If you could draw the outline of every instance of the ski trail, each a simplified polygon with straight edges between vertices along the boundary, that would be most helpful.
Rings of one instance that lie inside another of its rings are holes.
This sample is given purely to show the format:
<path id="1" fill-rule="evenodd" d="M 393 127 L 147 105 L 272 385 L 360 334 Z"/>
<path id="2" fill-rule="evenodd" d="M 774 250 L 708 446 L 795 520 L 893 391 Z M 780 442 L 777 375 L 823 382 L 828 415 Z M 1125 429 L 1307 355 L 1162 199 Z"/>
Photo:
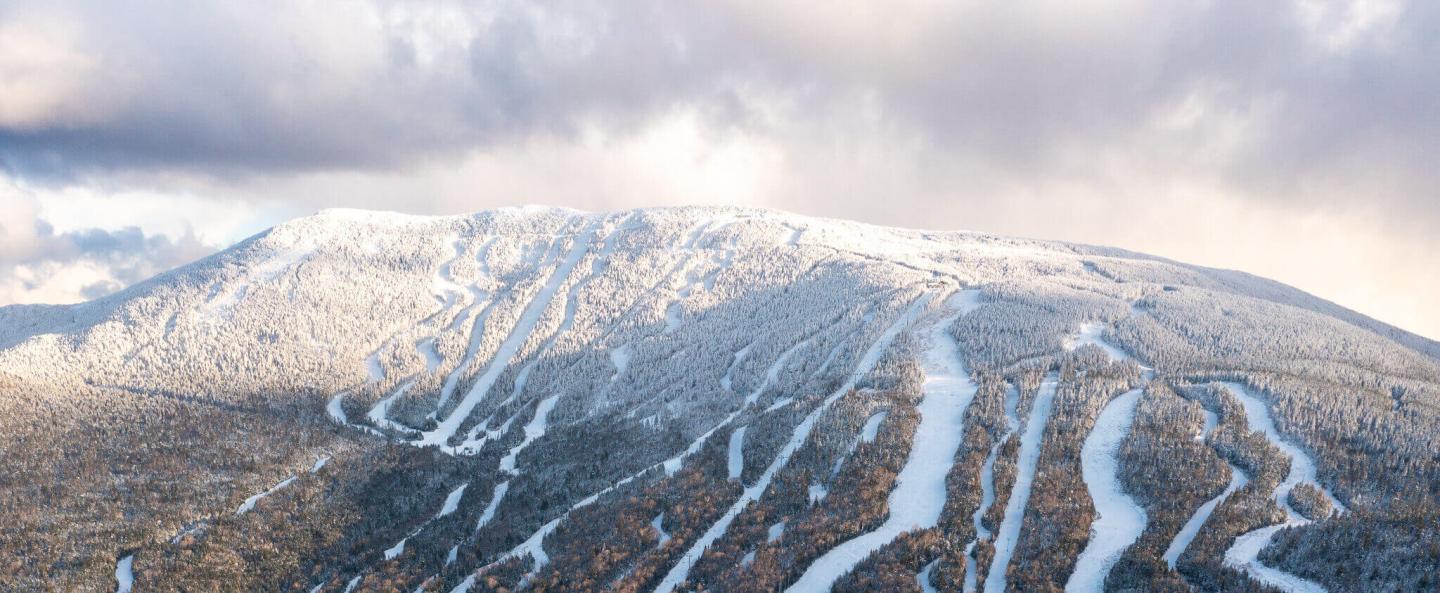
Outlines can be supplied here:
<path id="1" fill-rule="evenodd" d="M 433 516 L 422 523 L 393 546 L 383 551 L 383 556 L 386 561 L 392 560 L 404 552 L 408 540 L 416 536 L 432 523 L 456 511 L 464 492 L 468 488 L 468 482 L 452 490 L 443 501 L 441 509 Z"/>
<path id="2" fill-rule="evenodd" d="M 775 474 L 784 466 L 808 438 L 820 416 L 829 409 L 834 402 L 850 392 L 861 379 L 871 371 L 898 334 L 911 324 L 924 308 L 930 299 L 919 297 L 886 329 L 866 351 L 844 384 L 815 407 L 795 428 L 790 439 L 753 485 L 745 488 L 742 494 L 720 518 L 707 529 L 670 570 L 658 586 L 654 589 L 655 593 L 669 593 L 688 578 L 689 570 L 707 548 L 726 531 L 734 520 L 747 505 L 761 496 L 768 487 Z"/>
<path id="3" fill-rule="evenodd" d="M 454 512 L 458 509 L 459 503 L 463 495 L 469 484 L 467 483 L 461 485 L 450 493 L 445 500 L 440 511 L 435 515 L 434 519 L 438 519 Z"/>
<path id="4" fill-rule="evenodd" d="M 1227 382 L 1221 384 L 1238 398 L 1245 410 L 1248 428 L 1252 431 L 1260 432 L 1290 460 L 1289 470 L 1285 478 L 1275 489 L 1272 496 L 1277 505 L 1284 511 L 1286 518 L 1282 523 L 1258 529 L 1239 536 L 1224 554 L 1224 565 L 1241 571 L 1262 583 L 1290 593 L 1323 593 L 1327 590 L 1322 585 L 1295 575 L 1264 565 L 1257 557 L 1280 529 L 1307 525 L 1312 522 L 1298 513 L 1289 503 L 1289 495 L 1295 486 L 1306 483 L 1316 486 L 1329 500 L 1335 513 L 1344 514 L 1348 509 L 1317 481 L 1315 462 L 1305 451 L 1287 441 L 1278 431 L 1270 414 L 1267 404 L 1241 383 Z"/>
<path id="5" fill-rule="evenodd" d="M 952 316 L 932 325 L 922 363 L 924 373 L 923 396 L 917 407 L 920 417 L 907 457 L 888 499 L 889 515 L 884 523 L 874 530 L 851 539 L 829 550 L 809 566 L 799 580 L 786 590 L 792 593 L 823 593 L 830 590 L 835 581 L 852 570 L 859 562 L 906 531 L 937 526 L 947 496 L 946 477 L 964 437 L 964 419 L 978 389 L 961 359 L 958 343 L 948 331 L 958 316 Z"/>
<path id="6" fill-rule="evenodd" d="M 967 570 L 963 587 L 964 593 L 974 593 L 978 588 L 978 561 L 975 556 L 975 548 L 979 541 L 989 541 L 995 536 L 984 526 L 983 517 L 993 505 L 996 499 L 994 469 L 1001 448 L 1019 428 L 1018 409 L 1019 392 L 1012 384 L 1007 389 L 1004 404 L 1004 416 L 1007 430 L 993 443 L 981 469 L 980 481 L 982 500 L 972 515 L 972 521 L 977 537 L 968 544 L 965 551 Z"/>
<path id="7" fill-rule="evenodd" d="M 662 512 L 653 519 L 650 526 L 656 531 L 658 538 L 657 547 L 663 547 L 671 538 L 670 534 L 663 529 L 664 512 Z"/>
<path id="8" fill-rule="evenodd" d="M 726 371 L 720 380 L 721 387 L 727 391 L 733 391 L 732 383 L 733 381 L 733 374 L 736 369 L 745 359 L 754 343 L 752 343 L 738 350 L 733 354 L 731 362 Z"/>
<path id="9" fill-rule="evenodd" d="M 317 473 L 321 469 L 329 462 L 330 458 L 329 456 L 323 456 L 318 458 L 309 471 L 312 474 Z"/>
<path id="10" fill-rule="evenodd" d="M 1237 467 L 1227 461 L 1231 474 L 1230 482 L 1223 492 L 1200 506 L 1177 534 L 1162 556 L 1168 567 L 1174 571 L 1179 557 L 1183 554 L 1218 505 L 1249 481 L 1247 476 Z M 1202 431 L 1197 440 L 1202 441 L 1208 439 L 1220 422 L 1215 412 L 1202 408 L 1205 419 Z"/>
<path id="11" fill-rule="evenodd" d="M 129 554 L 119 559 L 116 564 L 115 573 L 115 577 L 117 581 L 116 593 L 131 593 L 134 581 L 133 568 L 133 564 L 134 554 Z"/>
<path id="12" fill-rule="evenodd" d="M 731 480 L 736 480 L 740 478 L 744 467 L 743 458 L 743 445 L 745 433 L 748 427 L 742 426 L 731 433 L 728 444 L 728 478 Z"/>
<path id="13" fill-rule="evenodd" d="M 622 230 L 617 228 L 607 236 L 597 257 L 592 263 L 591 272 L 582 279 L 571 286 L 568 290 L 561 322 L 535 350 L 530 359 L 517 374 L 510 394 L 493 408 L 497 410 L 506 406 L 514 401 L 523 393 L 531 373 L 541 360 L 541 355 L 546 352 L 556 341 L 573 327 L 578 305 L 577 297 L 586 286 L 608 268 L 610 258 L 615 247 L 614 236 Z M 482 421 L 476 423 L 462 443 L 454 447 L 454 451 L 471 454 L 477 453 L 489 439 L 498 437 L 508 429 L 509 419 L 499 431 L 489 431 L 485 429 L 494 419 L 495 415 L 494 411 Z"/>
<path id="14" fill-rule="evenodd" d="M 596 232 L 597 222 L 575 238 L 575 243 L 566 257 L 552 272 L 546 283 L 527 305 L 510 333 L 497 351 L 491 363 L 456 407 L 434 430 L 423 433 L 418 445 L 423 446 L 438 445 L 444 448 L 449 440 L 485 397 L 491 387 L 527 340 L 558 290 L 587 251 Z"/>
<path id="15" fill-rule="evenodd" d="M 1125 493 L 1119 477 L 1119 450 L 1133 423 L 1136 409 L 1144 390 L 1143 385 L 1153 380 L 1153 369 L 1142 364 L 1142 387 L 1127 392 L 1106 403 L 1082 446 L 1082 477 L 1096 512 L 1090 528 L 1089 537 L 1065 586 L 1066 593 L 1101 593 L 1106 577 L 1125 550 L 1140 538 L 1148 521 L 1147 512 L 1131 497 Z M 1104 326 L 1096 324 L 1083 324 L 1077 336 L 1067 341 L 1067 348 L 1073 349 L 1085 345 L 1097 346 L 1114 362 L 1134 360 L 1129 354 L 1103 339 Z"/>
<path id="16" fill-rule="evenodd" d="M 939 560 L 928 563 L 917 576 L 917 583 L 920 587 L 923 593 L 939 593 L 932 580 L 933 571 Z"/>
<path id="17" fill-rule="evenodd" d="M 443 385 L 436 406 L 437 411 L 444 408 L 453 397 L 454 393 L 463 374 L 472 366 L 480 348 L 492 308 L 498 303 L 500 299 L 489 300 L 483 309 L 475 316 L 464 356 L 460 362 L 455 366 L 447 377 Z M 461 318 L 468 317 L 469 313 L 461 313 Z"/>
<path id="18" fill-rule="evenodd" d="M 866 443 L 872 442 L 877 438 L 880 425 L 885 420 L 888 414 L 883 411 L 872 415 L 863 426 L 859 441 Z"/>
<path id="19" fill-rule="evenodd" d="M 1003 518 L 994 542 L 995 551 L 983 588 L 986 593 L 1004 593 L 1006 589 L 1007 570 L 1013 555 L 1032 488 L 1041 447 L 1044 430 L 1048 422 L 1058 382 L 1058 376 L 1051 372 L 1042 383 L 1033 403 L 1024 431 L 1020 434 L 1020 448 L 1017 454 L 1015 481 L 1007 501 Z"/>
<path id="20" fill-rule="evenodd" d="M 389 419 L 388 411 L 394 400 L 405 395 L 415 385 L 415 379 L 411 378 L 400 385 L 388 396 L 376 402 L 367 413 L 366 417 L 376 426 L 404 433 L 414 432 L 414 429 Z"/>
<path id="21" fill-rule="evenodd" d="M 1102 410 L 1082 447 L 1082 475 L 1097 513 L 1091 525 L 1089 538 L 1065 587 L 1066 593 L 1098 593 L 1103 591 L 1105 579 L 1124 551 L 1137 540 L 1145 528 L 1148 518 L 1144 510 L 1124 491 L 1119 478 L 1119 449 L 1129 432 L 1143 388 L 1129 391 L 1111 400 Z"/>
<path id="22" fill-rule="evenodd" d="M 342 425 L 349 425 L 348 418 L 343 409 L 342 402 L 343 398 L 348 394 L 345 392 L 340 392 L 335 395 L 328 401 L 326 409 L 329 416 L 336 422 Z"/>
<path id="23" fill-rule="evenodd" d="M 537 573 L 549 560 L 543 549 L 543 540 L 551 533 L 573 512 L 596 502 L 603 496 L 619 489 L 655 470 L 662 469 L 670 476 L 678 469 L 686 458 L 698 451 L 713 434 L 727 426 L 772 385 L 778 380 L 778 376 L 794 353 L 811 341 L 813 337 L 797 343 L 780 355 L 767 371 L 765 381 L 747 396 L 745 404 L 698 437 L 685 449 L 670 458 L 651 465 L 577 502 L 563 513 L 542 526 L 525 540 L 492 562 L 489 567 L 508 559 L 528 554 L 533 558 L 532 567 L 526 578 Z M 507 481 L 501 487 L 509 486 Z"/>
<path id="24" fill-rule="evenodd" d="M 507 480 L 496 485 L 493 490 L 491 499 L 483 511 L 477 522 L 476 529 L 477 531 L 492 521 L 500 503 L 507 494 L 510 482 Z"/>
<path id="25" fill-rule="evenodd" d="M 472 574 L 468 576 L 454 588 L 449 593 L 467 593 L 476 582 L 476 576 Z"/>
<path id="26" fill-rule="evenodd" d="M 628 368 L 633 355 L 630 344 L 624 344 L 610 350 L 609 355 L 610 360 L 615 369 L 610 379 L 612 383 L 618 379 Z"/>
<path id="27" fill-rule="evenodd" d="M 249 294 L 253 287 L 270 283 L 310 258 L 314 253 L 317 246 L 314 239 L 299 241 L 292 245 L 272 251 L 270 256 L 257 264 L 246 268 L 240 277 L 231 286 L 217 286 L 215 291 L 206 301 L 204 307 L 204 320 L 213 323 L 219 320 L 228 320 L 233 316 L 234 310 Z"/>
<path id="28" fill-rule="evenodd" d="M 518 475 L 516 468 L 516 461 L 520 452 L 521 452 L 536 440 L 543 437 L 548 427 L 548 417 L 558 401 L 559 395 L 553 395 L 540 401 L 537 405 L 532 420 L 523 427 L 524 435 L 522 442 L 513 447 L 500 462 L 499 469 L 513 475 Z"/>
<path id="29" fill-rule="evenodd" d="M 416 341 L 415 345 L 417 352 L 424 356 L 427 372 L 434 373 L 443 362 L 443 358 L 436 349 L 434 336 Z"/>
<path id="30" fill-rule="evenodd" d="M 1222 493 L 1203 504 L 1185 524 L 1164 553 L 1162 558 L 1171 569 L 1175 569 L 1178 559 L 1188 547 L 1218 505 L 1240 488 L 1248 483 L 1248 478 L 1238 467 L 1230 465 L 1231 477 L 1229 484 Z"/>
<path id="31" fill-rule="evenodd" d="M 235 515 L 241 515 L 253 509 L 256 504 L 262 499 L 288 486 L 296 480 L 296 476 L 291 476 L 265 491 L 247 498 L 236 510 Z"/>

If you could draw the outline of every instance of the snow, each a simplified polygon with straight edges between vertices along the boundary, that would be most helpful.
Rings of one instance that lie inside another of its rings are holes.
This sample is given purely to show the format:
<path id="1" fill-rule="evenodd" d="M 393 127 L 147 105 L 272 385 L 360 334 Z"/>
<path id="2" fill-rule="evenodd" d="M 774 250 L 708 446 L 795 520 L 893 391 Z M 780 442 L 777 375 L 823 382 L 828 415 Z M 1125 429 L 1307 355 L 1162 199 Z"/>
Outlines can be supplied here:
<path id="1" fill-rule="evenodd" d="M 1197 510 L 1177 534 L 1165 551 L 1162 558 L 1171 569 L 1175 569 L 1178 559 L 1188 547 L 1218 505 L 1248 482 L 1248 477 L 1238 467 L 1230 465 L 1231 477 L 1229 484 L 1222 493 L 1211 499 L 1201 506 Z"/>
<path id="2" fill-rule="evenodd" d="M 454 545 L 448 550 L 444 566 L 447 567 L 455 562 L 458 558 L 458 545 Z"/>
<path id="3" fill-rule="evenodd" d="M 423 356 L 425 360 L 427 372 L 434 373 L 442 363 L 443 359 L 436 349 L 435 342 L 435 337 L 422 339 L 416 342 L 416 350 Z"/>
<path id="4" fill-rule="evenodd" d="M 1003 519 L 994 542 L 995 551 L 984 585 L 985 593 L 1004 593 L 1006 589 L 1006 572 L 1012 558 L 1019 537 L 1025 510 L 1032 490 L 1044 431 L 1049 419 L 1054 398 L 1058 385 L 1058 379 L 1053 373 L 1044 380 L 1034 401 L 1020 441 L 1015 480 L 1008 498 Z"/>
<path id="5" fill-rule="evenodd" d="M 326 408 L 328 414 L 333 420 L 342 425 L 349 424 L 348 419 L 343 409 L 342 403 L 343 399 L 347 394 L 346 392 L 336 393 L 328 402 Z"/>
<path id="6" fill-rule="evenodd" d="M 836 580 L 853 569 L 859 562 L 906 531 L 937 526 L 947 497 L 946 478 L 963 439 L 965 414 L 978 390 L 962 361 L 959 346 L 948 331 L 956 317 L 950 317 L 930 326 L 927 347 L 921 362 L 924 373 L 923 396 L 917 407 L 920 417 L 907 458 L 888 500 L 890 516 L 877 529 L 849 540 L 828 551 L 809 566 L 799 580 L 786 590 L 792 593 L 825 593 Z"/>
<path id="7" fill-rule="evenodd" d="M 331 458 L 328 456 L 323 456 L 318 458 L 309 471 L 312 474 L 316 473 L 326 465 Z"/>
<path id="8" fill-rule="evenodd" d="M 656 531 L 658 538 L 657 547 L 663 547 L 671 538 L 670 534 L 663 529 L 664 512 L 662 512 L 653 519 L 651 523 L 652 528 Z"/>
<path id="9" fill-rule="evenodd" d="M 476 582 L 476 578 L 474 574 L 468 576 L 454 588 L 449 593 L 467 593 Z"/>
<path id="10" fill-rule="evenodd" d="M 655 593 L 669 593 L 688 578 L 689 570 L 709 546 L 722 535 L 745 507 L 762 495 L 777 472 L 787 464 L 792 456 L 808 438 L 820 416 L 837 400 L 850 392 L 860 380 L 870 372 L 900 332 L 910 325 L 923 309 L 929 300 L 922 297 L 915 300 L 867 349 L 844 384 L 828 396 L 795 427 L 790 438 L 754 484 L 745 488 L 741 495 L 722 516 L 705 531 L 675 564 L 655 589 Z"/>
<path id="11" fill-rule="evenodd" d="M 740 478 L 744 468 L 743 457 L 743 446 L 745 433 L 748 427 L 740 427 L 732 432 L 729 439 L 728 448 L 728 478 L 731 480 L 736 480 Z"/>
<path id="12" fill-rule="evenodd" d="M 1265 527 L 1239 536 L 1225 554 L 1224 565 L 1241 570 L 1254 579 L 1264 584 L 1289 593 L 1325 593 L 1326 589 L 1320 584 L 1280 570 L 1269 567 L 1258 561 L 1258 556 L 1279 530 L 1299 525 L 1288 520 L 1284 523 Z"/>
<path id="13" fill-rule="evenodd" d="M 1091 345 L 1096 346 L 1103 350 L 1111 360 L 1116 361 L 1126 360 L 1131 358 L 1127 353 L 1102 339 L 1105 326 L 1092 323 L 1082 324 L 1077 334 L 1066 340 L 1065 347 L 1069 351 L 1085 345 Z"/>
<path id="14" fill-rule="evenodd" d="M 933 584 L 932 578 L 933 572 L 938 560 L 936 560 L 927 564 L 917 575 L 917 583 L 920 587 L 923 593 L 938 593 L 938 589 Z"/>
<path id="15" fill-rule="evenodd" d="M 863 425 L 860 438 L 861 442 L 869 443 L 874 441 L 877 438 L 880 425 L 887 416 L 886 412 L 882 411 L 872 415 Z"/>
<path id="16" fill-rule="evenodd" d="M 808 486 L 807 493 L 808 501 L 810 505 L 814 505 L 823 501 L 828 495 L 828 489 L 822 482 L 813 482 Z"/>
<path id="17" fill-rule="evenodd" d="M 388 409 L 395 400 L 404 396 L 415 384 L 415 380 L 411 379 L 402 383 L 389 395 L 376 402 L 367 412 L 366 416 L 375 426 L 402 432 L 411 432 L 410 428 L 388 419 Z"/>
<path id="18" fill-rule="evenodd" d="M 516 475 L 516 463 L 519 453 L 536 440 L 544 436 L 548 426 L 548 417 L 558 401 L 558 395 L 553 395 L 540 401 L 531 420 L 523 427 L 524 435 L 524 440 L 511 449 L 501 461 L 499 466 L 500 470 Z"/>
<path id="19" fill-rule="evenodd" d="M 615 368 L 615 373 L 611 376 L 611 381 L 618 379 L 628 368 L 633 356 L 630 344 L 626 344 L 610 350 L 609 357 L 612 364 Z"/>
<path id="20" fill-rule="evenodd" d="M 1272 498 L 1287 516 L 1284 522 L 1252 531 L 1238 537 L 1224 555 L 1224 565 L 1242 571 L 1262 583 L 1289 593 L 1325 593 L 1325 588 L 1317 583 L 1267 566 L 1259 561 L 1258 556 L 1280 529 L 1309 525 L 1311 521 L 1298 513 L 1289 503 L 1289 495 L 1295 486 L 1306 483 L 1317 486 L 1330 501 L 1336 513 L 1344 513 L 1348 511 L 1329 490 L 1319 486 L 1315 462 L 1304 450 L 1286 440 L 1278 431 L 1264 401 L 1243 384 L 1228 382 L 1223 384 L 1242 404 L 1250 430 L 1260 432 L 1290 460 L 1289 470 L 1285 478 L 1273 491 Z"/>
<path id="21" fill-rule="evenodd" d="M 1218 505 L 1248 482 L 1248 478 L 1242 470 L 1227 461 L 1231 475 L 1230 481 L 1226 488 L 1218 495 L 1200 506 L 1186 523 L 1182 527 L 1161 557 L 1171 569 L 1175 569 L 1178 559 L 1188 547 Z M 1201 433 L 1197 435 L 1196 440 L 1203 441 L 1211 436 L 1219 423 L 1219 416 L 1210 410 L 1201 408 L 1204 418 Z"/>
<path id="22" fill-rule="evenodd" d="M 771 543 L 779 539 L 783 535 L 786 525 L 786 521 L 781 521 L 769 526 L 767 534 L 767 543 Z"/>
<path id="23" fill-rule="evenodd" d="M 247 498 L 236 510 L 235 515 L 241 515 L 253 509 L 258 501 L 270 495 L 291 484 L 296 480 L 296 476 L 292 476 L 282 481 L 265 491 Z"/>
<path id="24" fill-rule="evenodd" d="M 444 445 L 458 430 L 461 425 L 484 399 L 495 382 L 529 338 L 553 298 L 571 272 L 588 250 L 596 231 L 596 225 L 591 225 L 585 232 L 578 236 L 566 257 L 551 273 L 545 284 L 527 305 L 508 336 L 500 346 L 490 364 L 453 411 L 433 430 L 423 433 L 418 445 Z"/>
<path id="25" fill-rule="evenodd" d="M 491 499 L 483 511 L 477 522 L 476 529 L 477 531 L 492 521 L 500 503 L 508 492 L 509 480 L 497 484 L 494 488 Z"/>
<path id="26" fill-rule="evenodd" d="M 435 516 L 435 519 L 439 519 L 456 511 L 465 491 L 469 484 L 465 483 L 451 491 L 445 500 L 441 509 Z"/>
<path id="27" fill-rule="evenodd" d="M 115 572 L 115 576 L 118 584 L 116 589 L 117 593 L 130 593 L 134 584 L 133 565 L 134 554 L 129 554 L 119 559 L 116 565 Z"/>
<path id="28" fill-rule="evenodd" d="M 396 544 L 390 548 L 384 551 L 384 559 L 388 561 L 397 557 L 404 551 L 406 542 L 408 541 L 408 536 L 407 538 L 403 538 Z"/>
<path id="29" fill-rule="evenodd" d="M 374 383 L 379 382 L 385 379 L 386 375 L 385 371 L 379 360 L 379 356 L 384 347 L 382 345 L 382 349 L 378 349 L 365 359 L 369 382 Z"/>
<path id="30" fill-rule="evenodd" d="M 205 312 L 210 320 L 227 319 L 233 314 L 235 307 L 242 302 L 254 286 L 269 284 L 313 254 L 316 244 L 313 240 L 298 242 L 293 245 L 276 250 L 267 258 L 247 268 L 239 279 L 227 286 L 216 287 L 221 291 L 206 301 Z"/>
<path id="31" fill-rule="evenodd" d="M 353 578 L 347 583 L 344 593 L 349 593 L 357 587 L 361 581 L 362 577 L 361 575 L 357 575 L 357 576 Z"/>
<path id="32" fill-rule="evenodd" d="M 328 579 L 327 581 L 323 581 L 318 584 L 308 591 L 310 593 L 319 593 L 324 588 L 327 583 L 328 585 Z"/>
<path id="33" fill-rule="evenodd" d="M 994 443 L 981 467 L 980 482 L 982 493 L 982 500 L 972 515 L 972 521 L 977 537 L 968 544 L 965 553 L 968 569 L 966 573 L 963 588 L 966 593 L 972 593 L 978 589 L 977 562 L 974 553 L 976 545 L 979 541 L 992 539 L 993 535 L 984 525 L 983 517 L 993 505 L 996 499 L 994 469 L 1001 448 L 1019 428 L 1018 409 L 1019 392 L 1012 384 L 1007 390 L 1004 405 L 1004 416 L 1006 424 L 1006 430 Z"/>
<path id="34" fill-rule="evenodd" d="M 1078 559 L 1065 588 L 1066 593 L 1098 593 L 1103 591 L 1105 579 L 1123 552 L 1137 540 L 1144 530 L 1148 519 L 1144 509 L 1124 491 L 1120 481 L 1118 453 L 1121 445 L 1129 432 L 1143 389 L 1133 389 L 1111 400 L 1102 410 L 1091 432 L 1086 438 L 1082 447 L 1082 474 L 1096 511 L 1087 544 Z"/>
<path id="35" fill-rule="evenodd" d="M 745 359 L 753 345 L 753 343 L 735 352 L 732 357 L 732 360 L 725 373 L 720 380 L 721 387 L 727 391 L 733 391 L 733 375 L 735 370 L 742 362 Z"/>

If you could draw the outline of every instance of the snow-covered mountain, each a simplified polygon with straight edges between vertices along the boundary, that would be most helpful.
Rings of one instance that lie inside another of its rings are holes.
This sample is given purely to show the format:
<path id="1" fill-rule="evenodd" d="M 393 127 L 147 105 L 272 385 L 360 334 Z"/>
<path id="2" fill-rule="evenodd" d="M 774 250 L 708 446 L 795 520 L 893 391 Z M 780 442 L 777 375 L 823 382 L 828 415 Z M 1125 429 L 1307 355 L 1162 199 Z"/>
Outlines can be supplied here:
<path id="1" fill-rule="evenodd" d="M 608 213 L 522 208 L 434 218 L 337 210 L 286 223 L 203 260 L 88 304 L 0 307 L 0 459 L 11 471 L 0 479 L 3 590 L 133 591 L 1057 591 L 1146 590 L 1433 591 L 1440 562 L 1440 345 L 1267 280 L 1112 249 L 960 232 L 922 232 L 734 208 L 653 209 Z"/>

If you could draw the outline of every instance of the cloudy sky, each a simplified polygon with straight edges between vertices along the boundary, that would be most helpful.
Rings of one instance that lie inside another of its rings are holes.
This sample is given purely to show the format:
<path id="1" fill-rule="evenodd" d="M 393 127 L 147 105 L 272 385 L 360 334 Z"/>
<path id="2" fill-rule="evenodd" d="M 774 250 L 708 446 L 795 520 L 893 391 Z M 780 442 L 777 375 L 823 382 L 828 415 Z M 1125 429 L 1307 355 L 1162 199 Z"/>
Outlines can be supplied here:
<path id="1" fill-rule="evenodd" d="M 792 3 L 744 0 L 627 2 L 139 1 L 6 0 L 0 14 L 0 303 L 83 301 L 198 257 L 278 222 L 332 205 L 449 214 L 521 203 L 547 203 L 595 210 L 673 204 L 739 204 L 912 227 L 977 230 L 1118 246 L 1272 277 L 1425 336 L 1440 334 L 1440 35 L 1440 3 L 1396 0 L 926 1 Z"/>

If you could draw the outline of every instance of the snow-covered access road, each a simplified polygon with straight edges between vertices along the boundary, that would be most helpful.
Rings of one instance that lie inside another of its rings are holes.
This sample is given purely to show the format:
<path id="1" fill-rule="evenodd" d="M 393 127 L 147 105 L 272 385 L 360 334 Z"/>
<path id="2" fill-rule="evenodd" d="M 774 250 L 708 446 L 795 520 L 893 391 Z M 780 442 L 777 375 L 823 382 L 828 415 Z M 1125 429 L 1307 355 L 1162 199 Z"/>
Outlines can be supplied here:
<path id="1" fill-rule="evenodd" d="M 835 581 L 852 570 L 859 562 L 906 531 L 937 526 L 947 496 L 946 479 L 958 448 L 963 440 L 965 415 L 978 389 L 962 362 L 958 345 L 948 330 L 957 317 L 948 317 L 929 328 L 926 350 L 921 362 L 924 373 L 923 397 L 917 407 L 920 419 L 912 440 L 910 450 L 888 499 L 889 516 L 881 526 L 832 548 L 811 564 L 797 582 L 786 590 L 792 593 L 823 593 L 830 590 Z"/>
<path id="2" fill-rule="evenodd" d="M 1288 527 L 1308 525 L 1312 522 L 1298 513 L 1289 503 L 1290 492 L 1299 484 L 1308 483 L 1320 489 L 1329 500 L 1336 513 L 1343 513 L 1347 510 L 1329 490 L 1322 487 L 1317 480 L 1315 463 L 1305 451 L 1287 441 L 1278 431 L 1270 414 L 1267 405 L 1244 384 L 1230 382 L 1222 384 L 1237 397 L 1245 410 L 1248 427 L 1253 431 L 1260 432 L 1291 461 L 1286 478 L 1273 490 L 1273 499 L 1286 515 L 1285 522 L 1252 531 L 1238 537 L 1224 555 L 1224 565 L 1240 570 L 1262 583 L 1289 593 L 1323 593 L 1327 590 L 1316 582 L 1264 565 L 1257 557 L 1279 530 Z"/>

